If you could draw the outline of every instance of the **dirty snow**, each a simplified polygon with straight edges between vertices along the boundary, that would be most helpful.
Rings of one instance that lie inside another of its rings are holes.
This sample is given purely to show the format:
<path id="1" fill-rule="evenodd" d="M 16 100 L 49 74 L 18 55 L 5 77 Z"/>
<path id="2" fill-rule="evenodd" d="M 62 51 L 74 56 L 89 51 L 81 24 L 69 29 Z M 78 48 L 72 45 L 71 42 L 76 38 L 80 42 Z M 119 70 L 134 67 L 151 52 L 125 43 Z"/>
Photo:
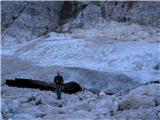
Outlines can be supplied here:
<path id="1" fill-rule="evenodd" d="M 159 38 L 157 33 L 160 33 L 159 29 L 148 28 L 144 29 L 144 28 L 138 25 L 128 25 L 120 23 L 115 22 L 111 22 L 111 24 L 105 24 L 105 26 L 100 25 L 94 29 L 75 30 L 72 34 L 54 33 L 49 33 L 45 36 L 20 45 L 9 47 L 2 47 L 2 55 L 14 55 L 23 60 L 28 60 L 38 65 L 43 66 L 47 66 L 58 65 L 68 67 L 78 67 L 91 69 L 101 71 L 113 71 L 117 72 L 124 73 L 139 81 L 143 83 L 153 80 L 158 80 L 160 77 L 160 70 L 155 70 L 154 67 L 160 63 L 160 47 Z M 101 30 L 100 31 L 99 27 L 104 29 Z M 79 37 L 85 35 L 81 38 Z"/>

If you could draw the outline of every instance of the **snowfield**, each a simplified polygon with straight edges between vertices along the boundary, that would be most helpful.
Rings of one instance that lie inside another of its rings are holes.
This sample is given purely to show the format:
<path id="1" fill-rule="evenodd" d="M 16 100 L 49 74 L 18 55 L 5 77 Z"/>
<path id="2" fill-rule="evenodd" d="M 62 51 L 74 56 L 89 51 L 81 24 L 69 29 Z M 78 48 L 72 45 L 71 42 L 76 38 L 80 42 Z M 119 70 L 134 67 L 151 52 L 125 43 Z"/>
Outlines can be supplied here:
<path id="1" fill-rule="evenodd" d="M 59 33 L 51 32 L 46 35 L 21 44 L 15 43 L 12 45 L 9 40 L 2 47 L 2 80 L 1 82 L 2 88 L 1 92 L 2 96 L 2 110 L 1 114 L 3 119 L 16 120 L 40 120 L 45 119 L 49 120 L 66 119 L 70 120 L 74 119 L 78 120 L 83 119 L 90 120 L 95 119 L 152 119 L 156 120 L 160 119 L 160 83 L 150 83 L 151 81 L 160 81 L 160 29 L 156 28 L 146 27 L 138 25 L 114 22 L 110 22 L 108 23 L 95 25 L 94 28 L 73 29 L 72 33 Z M 75 94 L 63 94 L 61 101 L 57 101 L 55 92 L 47 91 L 41 91 L 37 89 L 32 89 L 9 87 L 5 84 L 5 79 L 13 79 L 16 77 L 21 77 L 46 81 L 49 83 L 53 81 L 56 69 L 59 69 L 64 77 L 65 82 L 72 81 L 78 82 L 84 89 L 84 90 Z"/>
<path id="2" fill-rule="evenodd" d="M 160 33 L 160 29 L 133 24 L 121 23 L 110 21 L 112 22 L 104 22 L 96 24 L 95 26 L 90 28 L 89 26 L 83 29 L 76 29 L 71 32 L 73 33 L 59 33 L 51 32 L 46 35 L 24 43 L 15 45 L 9 42 L 11 41 L 7 41 L 5 42 L 12 45 L 8 47 L 2 46 L 2 55 L 16 56 L 22 60 L 28 60 L 40 66 L 49 66 L 56 65 L 68 67 L 77 67 L 91 69 L 101 71 L 106 71 L 123 72 L 129 76 L 138 77 L 139 81 L 143 83 L 151 80 L 158 80 L 160 76 L 159 75 L 159 70 L 155 69 L 156 66 L 160 66 Z"/>

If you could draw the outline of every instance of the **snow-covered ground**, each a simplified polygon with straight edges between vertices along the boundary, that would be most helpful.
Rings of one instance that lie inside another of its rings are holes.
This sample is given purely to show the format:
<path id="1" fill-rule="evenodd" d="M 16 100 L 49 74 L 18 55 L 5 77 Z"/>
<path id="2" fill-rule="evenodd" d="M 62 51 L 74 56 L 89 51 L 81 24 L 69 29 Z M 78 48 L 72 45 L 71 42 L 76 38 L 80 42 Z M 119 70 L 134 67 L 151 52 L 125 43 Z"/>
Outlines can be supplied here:
<path id="1" fill-rule="evenodd" d="M 2 87 L 2 114 L 3 118 L 11 120 L 40 120 L 45 119 L 50 120 L 65 119 L 70 120 L 74 119 L 79 120 L 84 119 L 88 120 L 105 119 L 151 119 L 158 120 L 160 117 L 160 102 L 159 104 L 160 98 L 160 94 L 156 94 L 160 91 L 160 84 L 151 84 L 149 85 L 141 86 L 129 92 L 129 94 L 123 96 L 109 95 L 104 94 L 106 93 L 95 94 L 89 91 L 84 91 L 69 95 L 70 94 L 63 94 L 61 101 L 57 100 L 55 93 L 47 91 L 42 91 L 34 89 L 18 88 L 11 87 L 5 86 Z"/>
<path id="2" fill-rule="evenodd" d="M 160 119 L 160 95 L 160 88 L 159 84 L 151 84 L 145 85 L 143 84 L 151 81 L 160 80 L 160 29 L 131 24 L 114 22 L 107 23 L 93 26 L 96 28 L 86 28 L 73 30 L 72 33 L 59 33 L 51 32 L 46 35 L 24 43 L 10 46 L 2 46 L 2 114 L 3 118 L 19 120 L 26 119 L 121 119 L 129 119 L 127 118 L 136 119 Z M 80 83 L 80 85 L 88 89 L 96 89 L 102 91 L 98 94 L 95 94 L 91 91 L 86 90 L 73 95 L 63 94 L 63 101 L 56 101 L 55 93 L 37 90 L 17 88 L 8 87 L 4 83 L 4 79 L 9 78 L 22 77 L 27 78 L 43 80 L 51 83 L 56 69 L 60 69 L 66 81 L 76 81 Z M 113 95 L 107 95 L 107 93 L 113 93 Z"/>

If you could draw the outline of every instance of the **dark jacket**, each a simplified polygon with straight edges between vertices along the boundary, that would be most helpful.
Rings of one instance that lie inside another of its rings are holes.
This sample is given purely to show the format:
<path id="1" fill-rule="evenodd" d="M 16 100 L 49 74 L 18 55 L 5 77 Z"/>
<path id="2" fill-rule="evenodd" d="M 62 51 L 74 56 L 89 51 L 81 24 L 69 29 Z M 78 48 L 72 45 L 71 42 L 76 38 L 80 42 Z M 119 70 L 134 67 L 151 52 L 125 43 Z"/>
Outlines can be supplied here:
<path id="1" fill-rule="evenodd" d="M 57 75 L 56 77 L 55 75 L 54 82 L 56 85 L 63 85 L 64 81 L 62 76 L 61 75 Z"/>

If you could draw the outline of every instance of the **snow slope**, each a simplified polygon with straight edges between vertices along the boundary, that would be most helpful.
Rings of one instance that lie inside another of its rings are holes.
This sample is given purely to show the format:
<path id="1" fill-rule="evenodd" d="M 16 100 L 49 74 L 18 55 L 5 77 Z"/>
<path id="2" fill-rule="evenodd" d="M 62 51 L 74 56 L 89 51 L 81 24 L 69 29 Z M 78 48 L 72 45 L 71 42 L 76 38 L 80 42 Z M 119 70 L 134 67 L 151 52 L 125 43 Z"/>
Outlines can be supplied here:
<path id="1" fill-rule="evenodd" d="M 24 43 L 20 45 L 2 48 L 2 55 L 12 55 L 17 57 L 23 60 L 28 60 L 36 64 L 44 67 L 47 66 L 47 67 L 57 65 L 67 67 L 77 67 L 91 69 L 101 71 L 110 71 L 114 72 L 123 73 L 129 76 L 135 80 L 143 83 L 154 80 L 158 80 L 160 77 L 160 70 L 155 69 L 155 66 L 159 66 L 160 62 L 160 47 L 159 38 L 156 33 L 158 29 L 152 31 L 153 28 L 146 28 L 146 30 L 142 27 L 138 25 L 126 25 L 126 24 L 114 22 L 110 24 L 108 22 L 105 26 L 97 25 L 96 29 L 87 29 L 77 30 L 70 34 L 56 33 L 49 33 L 46 36 L 35 39 L 30 42 Z M 148 36 L 147 34 L 152 34 Z M 149 39 L 152 37 L 152 40 Z"/>

